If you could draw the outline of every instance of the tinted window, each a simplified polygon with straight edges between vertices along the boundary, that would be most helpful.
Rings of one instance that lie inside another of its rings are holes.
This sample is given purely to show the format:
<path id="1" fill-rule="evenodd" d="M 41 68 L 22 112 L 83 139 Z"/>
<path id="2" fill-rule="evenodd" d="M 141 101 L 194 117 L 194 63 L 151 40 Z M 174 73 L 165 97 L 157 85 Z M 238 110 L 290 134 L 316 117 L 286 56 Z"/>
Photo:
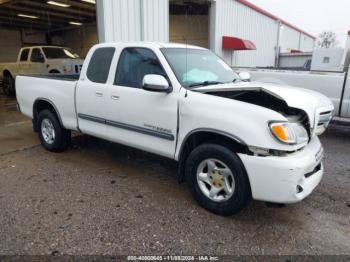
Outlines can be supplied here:
<path id="1" fill-rule="evenodd" d="M 43 56 L 40 50 L 41 49 L 36 48 L 32 50 L 31 57 L 31 62 L 43 62 L 45 61 Z"/>
<path id="2" fill-rule="evenodd" d="M 150 74 L 156 74 L 161 75 L 167 78 L 166 74 L 161 65 L 157 57 L 151 50 L 143 48 L 125 48 L 120 57 L 117 71 L 115 81 L 115 85 L 125 86 L 129 87 L 140 88 L 142 87 L 142 82 L 145 75 Z"/>
<path id="3" fill-rule="evenodd" d="M 29 50 L 30 49 L 23 49 L 21 53 L 20 60 L 21 61 L 27 61 L 28 60 Z"/>
<path id="4" fill-rule="evenodd" d="M 75 59 L 80 57 L 76 54 L 74 54 L 72 50 L 65 48 L 49 47 L 46 47 L 42 48 L 48 60 L 49 59 Z"/>
<path id="5" fill-rule="evenodd" d="M 115 50 L 115 48 L 102 48 L 95 50 L 94 54 L 93 54 L 88 67 L 87 74 L 88 79 L 93 82 L 100 83 L 106 83 L 108 76 L 111 64 Z"/>

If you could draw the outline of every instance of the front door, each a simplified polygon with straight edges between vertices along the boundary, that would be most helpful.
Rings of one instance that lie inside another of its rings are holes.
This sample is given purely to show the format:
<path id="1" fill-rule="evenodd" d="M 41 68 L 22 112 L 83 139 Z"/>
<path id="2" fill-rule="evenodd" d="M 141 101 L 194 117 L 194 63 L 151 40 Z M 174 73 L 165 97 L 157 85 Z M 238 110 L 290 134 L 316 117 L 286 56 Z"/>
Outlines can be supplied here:
<path id="1" fill-rule="evenodd" d="M 30 62 L 27 71 L 28 69 L 28 74 L 45 74 L 47 71 L 45 60 L 44 56 L 40 48 L 33 48 L 31 54 L 30 58 Z"/>
<path id="2" fill-rule="evenodd" d="M 24 48 L 26 49 L 22 49 L 22 51 L 19 57 L 18 66 L 18 74 L 28 74 L 29 63 L 28 59 L 29 60 L 30 49 L 28 48 Z"/>
<path id="3" fill-rule="evenodd" d="M 87 61 L 90 61 L 86 72 L 83 73 L 78 83 L 76 94 L 76 103 L 79 125 L 80 130 L 84 133 L 102 138 L 106 138 L 106 112 L 107 82 L 111 65 L 115 50 L 115 48 L 109 47 L 96 49 L 89 60 L 87 57 Z"/>
<path id="4" fill-rule="evenodd" d="M 177 129 L 178 99 L 179 93 L 175 90 L 171 93 L 160 93 L 148 91 L 142 89 L 142 82 L 145 75 L 150 74 L 156 74 L 161 75 L 168 79 L 167 75 L 160 63 L 158 57 L 152 50 L 145 48 L 125 48 L 122 52 L 120 56 L 116 73 L 114 84 L 109 86 L 109 93 L 107 97 L 107 129 L 108 138 L 113 141 L 125 144 L 139 149 L 169 157 L 174 157 Z"/>

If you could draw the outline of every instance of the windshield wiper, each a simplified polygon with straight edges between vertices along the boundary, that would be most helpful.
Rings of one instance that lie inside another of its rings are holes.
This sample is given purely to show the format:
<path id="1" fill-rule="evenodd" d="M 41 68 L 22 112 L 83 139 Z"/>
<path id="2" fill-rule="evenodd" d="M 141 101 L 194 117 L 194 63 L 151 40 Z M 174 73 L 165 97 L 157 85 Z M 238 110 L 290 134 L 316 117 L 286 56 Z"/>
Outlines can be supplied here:
<path id="1" fill-rule="evenodd" d="M 204 81 L 204 82 L 192 84 L 187 87 L 193 88 L 192 87 L 204 86 L 215 85 L 219 84 L 223 84 L 222 82 L 212 81 Z"/>

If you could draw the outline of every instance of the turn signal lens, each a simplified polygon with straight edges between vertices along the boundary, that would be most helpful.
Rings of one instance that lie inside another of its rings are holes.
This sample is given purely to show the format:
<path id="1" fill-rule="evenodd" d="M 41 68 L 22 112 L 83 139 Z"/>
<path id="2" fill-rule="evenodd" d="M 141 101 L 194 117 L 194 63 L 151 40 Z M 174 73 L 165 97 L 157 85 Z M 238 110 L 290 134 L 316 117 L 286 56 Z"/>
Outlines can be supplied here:
<path id="1" fill-rule="evenodd" d="M 298 144 L 307 143 L 308 139 L 309 139 L 308 134 L 304 126 L 299 123 L 280 122 L 282 123 L 271 123 L 270 125 L 270 129 L 273 135 L 281 142 L 289 144 Z"/>
<path id="2" fill-rule="evenodd" d="M 275 136 L 280 140 L 286 142 L 288 141 L 288 138 L 284 128 L 282 125 L 272 125 L 271 128 L 272 131 Z"/>

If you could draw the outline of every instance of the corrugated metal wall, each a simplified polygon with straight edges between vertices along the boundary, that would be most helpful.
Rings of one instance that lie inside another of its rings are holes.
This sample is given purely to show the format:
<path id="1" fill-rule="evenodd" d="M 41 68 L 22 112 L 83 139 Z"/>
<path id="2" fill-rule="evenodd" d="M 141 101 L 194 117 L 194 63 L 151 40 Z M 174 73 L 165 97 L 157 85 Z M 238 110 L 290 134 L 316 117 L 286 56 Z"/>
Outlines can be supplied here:
<path id="1" fill-rule="evenodd" d="M 275 65 L 275 59 L 278 33 L 280 22 L 257 11 L 235 0 L 218 0 L 211 2 L 209 24 L 210 48 L 227 61 L 231 66 L 246 67 L 266 67 Z M 169 0 L 97 0 L 98 26 L 99 38 L 100 42 L 126 41 L 169 41 Z M 312 51 L 314 42 L 309 36 L 305 35 L 284 24 L 280 37 L 281 52 L 287 52 L 291 49 L 295 49 L 303 51 Z M 231 36 L 251 40 L 256 46 L 258 50 L 250 51 L 231 51 L 222 49 L 222 36 Z"/>
<path id="2" fill-rule="evenodd" d="M 213 48 L 215 52 L 226 60 L 226 62 L 234 66 L 244 67 L 259 66 L 274 66 L 275 60 L 275 48 L 277 44 L 278 26 L 279 26 L 278 22 L 268 17 L 263 15 L 248 7 L 234 0 L 221 0 L 211 4 L 216 11 L 212 13 L 211 19 L 215 19 L 215 21 L 211 21 L 211 29 L 215 28 L 215 47 Z M 222 50 L 222 36 L 231 36 L 251 40 L 256 46 L 258 50 L 252 51 L 235 51 L 232 57 L 232 51 L 228 51 Z"/>
<path id="3" fill-rule="evenodd" d="M 310 52 L 314 50 L 315 43 L 315 39 L 312 38 L 302 33 L 301 35 L 300 42 L 300 50 L 304 52 Z"/>
<path id="4" fill-rule="evenodd" d="M 314 45 L 314 39 L 309 36 L 294 29 L 286 25 L 282 25 L 284 26 L 281 29 L 280 40 L 281 52 L 284 53 L 289 52 L 293 49 L 295 50 L 299 50 L 303 52 L 309 52 L 313 51 Z"/>
<path id="5" fill-rule="evenodd" d="M 280 30 L 280 45 L 281 49 L 280 49 L 282 53 L 286 53 L 291 51 L 292 50 L 300 50 L 300 32 L 297 31 L 289 26 L 283 25 Z"/>
<path id="6" fill-rule="evenodd" d="M 312 59 L 312 55 L 310 52 L 310 55 L 296 55 L 290 56 L 282 55 L 280 56 L 279 65 L 281 67 L 303 67 L 308 60 Z"/>
<path id="7" fill-rule="evenodd" d="M 129 41 L 168 41 L 169 37 L 169 4 L 168 0 L 99 0 L 97 3 L 98 25 L 99 41 L 102 42 Z"/>
<path id="8" fill-rule="evenodd" d="M 142 8 L 143 12 L 142 13 L 143 37 L 141 39 L 145 41 L 162 41 L 167 42 L 169 39 L 169 0 L 141 0 Z"/>

